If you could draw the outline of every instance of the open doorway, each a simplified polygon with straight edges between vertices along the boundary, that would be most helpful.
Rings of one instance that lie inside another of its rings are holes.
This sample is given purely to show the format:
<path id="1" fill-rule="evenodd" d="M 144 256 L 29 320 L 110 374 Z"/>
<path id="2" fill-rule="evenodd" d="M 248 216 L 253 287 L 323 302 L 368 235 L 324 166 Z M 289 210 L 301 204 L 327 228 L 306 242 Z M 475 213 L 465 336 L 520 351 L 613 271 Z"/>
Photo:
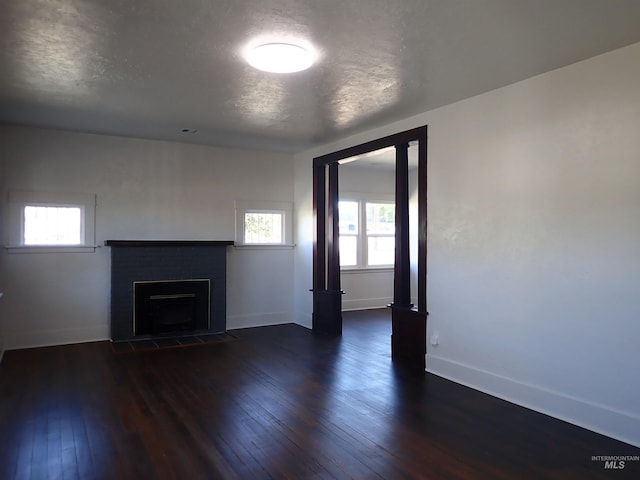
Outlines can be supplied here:
<path id="1" fill-rule="evenodd" d="M 426 234 L 427 216 L 426 191 L 427 181 L 426 156 L 427 126 L 386 137 L 314 159 L 314 212 L 316 223 L 316 238 L 314 243 L 313 330 L 320 333 L 339 335 L 342 331 L 342 306 L 344 291 L 341 286 L 341 269 L 351 263 L 354 271 L 358 270 L 365 274 L 370 271 L 392 267 L 393 281 L 393 293 L 390 305 L 392 317 L 391 349 L 394 360 L 401 360 L 414 366 L 424 366 L 426 347 Z M 340 174 L 347 181 L 358 163 L 379 165 L 390 159 L 394 168 L 392 189 L 393 197 L 380 198 L 358 199 L 357 193 L 367 193 L 365 188 L 362 192 L 352 192 L 352 200 L 344 199 L 342 207 L 345 222 L 340 222 Z M 410 168 L 410 144 L 415 151 L 414 169 Z M 341 263 L 340 242 L 345 258 Z M 389 225 L 393 225 L 394 235 L 390 234 Z M 393 211 L 393 222 L 389 218 L 389 211 Z"/>
<path id="2" fill-rule="evenodd" d="M 364 155 L 352 157 L 339 162 L 338 210 L 339 224 L 339 250 L 343 312 L 358 310 L 385 308 L 393 302 L 393 293 L 395 250 L 395 148 L 387 148 Z M 417 305 L 417 284 L 418 194 L 418 143 L 411 143 L 408 150 L 409 178 L 409 215 L 411 304 Z"/>

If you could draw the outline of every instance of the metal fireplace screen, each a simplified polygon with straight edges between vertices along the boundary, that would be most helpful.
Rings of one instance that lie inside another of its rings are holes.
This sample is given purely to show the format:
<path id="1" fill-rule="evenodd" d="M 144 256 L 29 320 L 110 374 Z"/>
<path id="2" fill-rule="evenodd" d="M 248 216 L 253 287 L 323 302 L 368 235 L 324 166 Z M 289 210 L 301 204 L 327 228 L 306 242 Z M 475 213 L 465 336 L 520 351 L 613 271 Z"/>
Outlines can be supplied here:
<path id="1" fill-rule="evenodd" d="M 133 282 L 134 310 L 133 321 L 134 336 L 172 334 L 193 332 L 210 328 L 210 279 L 185 279 L 180 280 L 140 281 Z"/>

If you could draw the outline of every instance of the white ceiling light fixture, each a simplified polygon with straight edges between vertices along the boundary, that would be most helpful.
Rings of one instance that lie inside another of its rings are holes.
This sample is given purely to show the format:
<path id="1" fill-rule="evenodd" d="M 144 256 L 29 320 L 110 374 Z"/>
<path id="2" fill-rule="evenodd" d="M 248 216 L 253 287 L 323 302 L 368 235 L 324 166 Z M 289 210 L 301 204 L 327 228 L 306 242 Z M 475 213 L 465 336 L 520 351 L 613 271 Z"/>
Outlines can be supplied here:
<path id="1" fill-rule="evenodd" d="M 247 53 L 246 58 L 249 64 L 255 68 L 264 71 L 275 73 L 292 73 L 302 71 L 308 69 L 315 62 L 314 54 L 308 49 L 296 44 L 274 42 L 259 45 L 252 48 Z"/>

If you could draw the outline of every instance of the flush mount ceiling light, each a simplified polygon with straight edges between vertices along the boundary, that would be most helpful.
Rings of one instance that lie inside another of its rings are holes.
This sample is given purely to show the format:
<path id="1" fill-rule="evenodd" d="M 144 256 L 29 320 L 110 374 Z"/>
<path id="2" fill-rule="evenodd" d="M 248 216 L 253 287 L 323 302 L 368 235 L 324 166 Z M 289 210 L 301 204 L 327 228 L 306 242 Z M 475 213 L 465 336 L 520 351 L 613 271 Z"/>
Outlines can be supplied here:
<path id="1" fill-rule="evenodd" d="M 292 73 L 301 71 L 307 69 L 313 64 L 314 56 L 311 51 L 298 45 L 289 43 L 267 43 L 256 46 L 250 49 L 247 54 L 247 60 L 250 65 L 257 69 L 274 73 Z"/>

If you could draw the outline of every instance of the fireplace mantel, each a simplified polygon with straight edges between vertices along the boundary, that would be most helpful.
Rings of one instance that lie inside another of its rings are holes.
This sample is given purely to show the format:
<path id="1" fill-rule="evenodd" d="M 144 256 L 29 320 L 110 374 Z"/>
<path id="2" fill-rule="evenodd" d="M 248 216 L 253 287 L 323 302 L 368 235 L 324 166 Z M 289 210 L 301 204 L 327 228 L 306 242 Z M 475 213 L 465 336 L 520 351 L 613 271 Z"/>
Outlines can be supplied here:
<path id="1" fill-rule="evenodd" d="M 191 246 L 227 246 L 234 245 L 234 241 L 230 240 L 105 240 L 104 245 L 110 247 L 150 247 Z"/>

